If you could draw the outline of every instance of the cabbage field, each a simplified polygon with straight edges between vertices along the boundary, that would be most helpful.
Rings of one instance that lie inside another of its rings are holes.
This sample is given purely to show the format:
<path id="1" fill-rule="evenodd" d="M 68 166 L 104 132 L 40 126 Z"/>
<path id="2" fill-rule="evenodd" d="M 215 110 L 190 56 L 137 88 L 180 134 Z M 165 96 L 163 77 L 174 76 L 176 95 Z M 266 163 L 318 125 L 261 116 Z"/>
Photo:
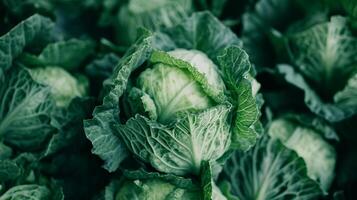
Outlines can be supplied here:
<path id="1" fill-rule="evenodd" d="M 357 0 L 0 0 L 0 200 L 214 200 L 356 200 L 357 194 Z"/>

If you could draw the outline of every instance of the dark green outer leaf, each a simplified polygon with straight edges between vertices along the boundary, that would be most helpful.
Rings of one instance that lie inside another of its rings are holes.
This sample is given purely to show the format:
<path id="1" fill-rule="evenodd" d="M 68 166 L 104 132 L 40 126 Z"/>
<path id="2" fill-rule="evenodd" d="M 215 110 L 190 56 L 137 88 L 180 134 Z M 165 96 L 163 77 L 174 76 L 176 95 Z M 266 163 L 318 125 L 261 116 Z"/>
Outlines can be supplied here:
<path id="1" fill-rule="evenodd" d="M 0 78 L 2 73 L 10 68 L 12 64 L 14 59 L 21 54 L 25 47 L 32 45 L 38 45 L 45 44 L 52 40 L 52 33 L 54 25 L 48 18 L 35 14 L 22 22 L 9 31 L 8 33 L 0 37 Z"/>
<path id="2" fill-rule="evenodd" d="M 2 143 L 0 143 L 0 160 L 4 160 L 11 157 L 13 152 L 11 148 Z"/>
<path id="3" fill-rule="evenodd" d="M 322 193 L 318 184 L 314 181 L 308 178 L 304 161 L 296 155 L 296 153 L 286 148 L 277 140 L 271 139 L 267 136 L 263 136 L 259 141 L 254 148 L 251 149 L 247 152 L 237 151 L 226 164 L 224 168 L 224 175 L 232 186 L 233 194 L 237 195 L 240 199 L 275 200 L 282 200 L 286 199 L 299 200 L 307 200 L 318 199 Z"/>
<path id="4" fill-rule="evenodd" d="M 94 53 L 95 44 L 93 41 L 87 40 L 72 39 L 65 41 L 60 41 L 48 44 L 41 52 L 39 55 L 36 55 L 28 53 L 23 53 L 19 58 L 19 62 L 25 66 L 29 68 L 46 67 L 60 67 L 68 71 L 72 71 L 77 70 L 90 55 Z"/>
<path id="5" fill-rule="evenodd" d="M 81 98 L 76 96 L 71 102 L 69 106 L 65 108 L 57 107 L 53 113 L 53 117 L 51 121 L 51 125 L 57 129 L 56 133 L 52 135 L 48 142 L 46 147 L 42 153 L 42 157 L 46 157 L 51 155 L 66 147 L 72 145 L 76 145 L 72 143 L 83 133 L 83 119 L 90 115 L 90 111 L 93 109 L 94 101 L 92 98 L 88 97 Z"/>
<path id="6" fill-rule="evenodd" d="M 125 90 L 129 77 L 132 71 L 139 66 L 148 58 L 151 48 L 149 45 L 151 38 L 144 35 L 127 53 L 119 62 L 119 63 L 115 69 L 112 76 L 107 83 L 105 91 L 108 91 L 107 95 L 104 97 L 102 105 L 96 107 L 93 113 L 93 119 L 84 121 L 84 126 L 87 138 L 92 141 L 93 147 L 92 152 L 100 157 L 105 161 L 104 168 L 111 172 L 116 170 L 121 162 L 128 154 L 125 144 L 116 136 L 113 133 L 111 126 L 114 124 L 120 123 L 119 115 L 120 111 L 119 104 L 119 99 Z"/>
<path id="7" fill-rule="evenodd" d="M 273 28 L 277 29 L 281 29 L 282 26 L 288 24 L 289 21 L 292 21 L 296 13 L 296 8 L 292 9 L 294 0 L 287 1 L 283 0 L 260 0 L 255 4 L 255 8 L 253 11 L 247 12 L 243 15 L 242 20 L 243 30 L 242 34 L 243 46 L 250 56 L 253 63 L 260 67 L 270 67 L 274 61 L 275 57 L 274 47 L 272 43 L 269 38 Z"/>
<path id="8" fill-rule="evenodd" d="M 2 82 L 0 79 L 0 136 L 4 141 L 5 144 L 27 151 L 38 149 L 43 147 L 44 143 L 50 135 L 54 128 L 50 124 L 52 111 L 54 107 L 54 102 L 51 97 L 50 89 L 33 81 L 27 70 L 20 68 L 11 70 Z"/>
<path id="9" fill-rule="evenodd" d="M 130 0 L 126 5 L 122 5 L 118 13 L 116 22 L 115 27 L 119 34 L 117 34 L 118 41 L 126 45 L 130 45 L 136 39 L 138 27 L 143 27 L 151 31 L 157 31 L 164 27 L 172 27 L 181 22 L 187 18 L 191 12 L 192 8 L 192 0 L 161 0 L 152 2 L 145 0 Z"/>
<path id="10" fill-rule="evenodd" d="M 212 182 L 213 182 L 212 177 L 213 176 L 211 171 L 211 167 L 209 163 L 210 162 L 203 162 L 201 172 L 201 179 L 202 189 L 203 195 L 202 195 L 204 200 L 211 200 L 212 198 L 213 193 L 213 189 Z"/>
<path id="11" fill-rule="evenodd" d="M 323 4 L 323 0 L 317 0 L 312 2 L 307 0 L 259 0 L 255 5 L 254 10 L 245 13 L 242 18 L 243 29 L 242 34 L 243 46 L 250 56 L 253 63 L 257 65 L 257 67 L 273 67 L 277 61 L 285 60 L 285 51 L 280 51 L 283 43 L 277 36 L 283 35 L 294 23 L 307 17 L 307 16 L 318 15 L 325 15 L 327 5 Z M 301 30 L 301 25 L 294 25 Z"/>
<path id="12" fill-rule="evenodd" d="M 39 60 L 43 62 L 41 63 L 46 66 L 59 66 L 67 70 L 74 70 L 78 68 L 83 62 L 86 58 L 94 52 L 94 46 L 95 48 L 94 42 L 87 40 L 70 39 L 72 40 L 58 42 L 49 44 L 43 50 L 38 56 Z"/>
<path id="13" fill-rule="evenodd" d="M 311 111 L 331 122 L 337 122 L 342 120 L 348 118 L 357 113 L 357 107 L 354 103 L 352 107 L 351 105 L 337 102 L 324 102 L 318 95 L 307 83 L 304 79 L 302 75 L 294 71 L 293 67 L 286 65 L 278 65 L 277 67 L 279 72 L 283 74 L 286 81 L 304 91 L 305 95 L 304 99 L 306 104 Z M 351 102 L 354 102 L 353 97 Z"/>
<path id="14" fill-rule="evenodd" d="M 11 160 L 9 159 L 0 162 L 0 184 L 3 181 L 9 181 L 4 183 L 5 187 L 0 192 L 0 199 L 20 199 L 49 200 L 47 199 L 56 200 L 63 200 L 63 193 L 62 189 L 57 182 L 41 173 L 41 164 L 37 155 L 32 153 L 21 153 Z M 5 180 L 4 177 L 1 175 L 5 175 Z"/>
<path id="15" fill-rule="evenodd" d="M 113 53 L 108 53 L 110 54 L 106 54 L 94 60 L 85 67 L 85 70 L 87 74 L 95 79 L 99 79 L 103 80 L 109 78 L 111 75 L 115 66 L 116 66 L 119 61 L 119 57 Z"/>
<path id="16" fill-rule="evenodd" d="M 255 144 L 256 138 L 258 138 L 260 134 L 256 128 L 259 126 L 260 122 L 259 123 L 260 112 L 259 97 L 255 96 L 252 91 L 252 83 L 247 77 L 251 69 L 249 58 L 245 51 L 238 47 L 233 46 L 223 50 L 218 58 L 219 66 L 223 72 L 224 80 L 233 99 L 232 100 L 233 105 L 237 107 L 234 123 L 232 139 L 232 148 L 238 148 L 246 150 Z"/>
<path id="17" fill-rule="evenodd" d="M 232 45 L 236 45 L 240 46 L 241 42 L 233 32 L 227 27 L 220 23 L 218 19 L 208 12 L 200 12 L 194 14 L 189 18 L 182 23 L 172 28 L 167 29 L 162 31 L 162 33 L 166 34 L 171 40 L 176 46 L 180 48 L 191 49 L 196 49 L 201 51 L 207 54 L 214 61 L 216 61 L 216 57 L 219 53 L 219 51 L 228 46 Z M 163 44 L 161 43 L 157 44 L 153 43 L 154 47 L 164 50 L 166 50 L 168 42 L 165 42 L 163 46 L 157 46 Z"/>
<path id="18" fill-rule="evenodd" d="M 15 179 L 21 174 L 21 169 L 15 164 L 17 163 L 12 162 L 9 160 L 0 160 L 0 183 L 10 180 L 14 180 Z"/>
<path id="19" fill-rule="evenodd" d="M 213 179 L 214 176 L 213 173 L 212 165 L 208 162 L 207 163 L 206 161 L 202 163 L 201 176 L 201 183 L 203 200 L 226 200 L 227 198 L 222 194 L 220 190 L 216 185 Z"/>

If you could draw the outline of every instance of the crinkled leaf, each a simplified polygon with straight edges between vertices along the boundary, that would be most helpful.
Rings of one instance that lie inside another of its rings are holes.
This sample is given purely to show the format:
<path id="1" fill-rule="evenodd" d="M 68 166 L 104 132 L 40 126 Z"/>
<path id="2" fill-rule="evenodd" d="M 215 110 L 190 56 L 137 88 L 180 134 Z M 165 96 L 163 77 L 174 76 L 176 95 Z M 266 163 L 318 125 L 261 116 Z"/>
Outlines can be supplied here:
<path id="1" fill-rule="evenodd" d="M 236 106 L 236 113 L 234 121 L 232 140 L 232 148 L 239 148 L 244 150 L 248 149 L 253 145 L 254 145 L 259 133 L 256 128 L 259 126 L 260 108 L 258 101 L 252 91 L 252 82 L 247 78 L 251 67 L 248 56 L 241 48 L 235 46 L 224 49 L 218 58 L 219 66 L 223 72 L 224 80 L 233 99 L 232 100 L 233 105 Z"/>
<path id="2" fill-rule="evenodd" d="M 153 48 L 163 51 L 169 51 L 177 48 L 196 49 L 206 53 L 209 58 L 216 63 L 217 57 L 222 49 L 230 45 L 240 45 L 240 41 L 235 34 L 222 24 L 217 19 L 207 12 L 195 13 L 191 18 L 179 25 L 166 29 L 161 32 L 156 33 L 152 36 L 147 30 L 143 30 L 143 35 L 133 47 L 127 51 L 126 56 L 124 56 L 114 70 L 112 77 L 104 82 L 104 94 L 106 95 L 103 101 L 103 105 L 96 107 L 93 115 L 94 119 L 85 121 L 85 128 L 87 137 L 92 141 L 94 154 L 99 155 L 102 159 L 106 161 L 105 168 L 113 171 L 118 168 L 119 163 L 123 160 L 126 155 L 126 150 L 122 145 L 123 139 L 112 135 L 112 126 L 118 124 L 127 119 L 119 119 L 119 106 L 124 102 L 119 102 L 122 98 L 124 91 L 127 87 L 127 82 L 135 80 L 128 80 L 131 73 L 144 63 L 150 56 Z M 148 161 L 151 159 L 144 159 Z"/>
<path id="3" fill-rule="evenodd" d="M 318 184 L 307 176 L 306 167 L 304 161 L 296 155 L 293 151 L 286 148 L 277 140 L 264 136 L 257 143 L 253 148 L 246 152 L 241 151 L 237 151 L 226 164 L 224 168 L 224 177 L 231 183 L 233 194 L 238 196 L 241 199 L 261 199 L 268 200 L 273 199 L 277 200 L 290 199 L 296 200 L 301 199 L 318 199 L 322 193 Z"/>
<path id="4" fill-rule="evenodd" d="M 256 98 L 252 94 L 251 85 L 249 81 L 243 80 L 238 87 L 240 91 L 238 98 L 237 112 L 235 118 L 235 122 L 234 120 L 235 126 L 233 127 L 232 144 L 232 148 L 239 148 L 243 150 L 246 150 L 253 146 L 261 134 L 261 125 L 259 120 L 260 116 L 260 105 L 256 103 Z"/>
<path id="5" fill-rule="evenodd" d="M 125 143 L 129 150 L 142 160 L 149 163 L 160 172 L 171 173 L 178 175 L 197 174 L 201 171 L 201 165 L 203 161 L 214 161 L 218 159 L 224 154 L 228 147 L 230 142 L 230 133 L 227 119 L 231 107 L 221 105 L 206 110 L 200 113 L 187 114 L 180 120 L 171 127 L 168 127 L 149 120 L 143 116 L 137 115 L 133 118 L 129 119 L 126 124 L 117 126 L 117 133 Z"/>
<path id="6" fill-rule="evenodd" d="M 20 68 L 21 69 L 13 69 L 0 83 L 0 96 L 2 97 L 0 101 L 0 136 L 4 141 L 5 144 L 27 151 L 38 149 L 43 147 L 44 143 L 48 138 L 53 130 L 53 128 L 50 124 L 52 111 L 54 107 L 54 102 L 51 97 L 49 88 L 34 82 L 28 72 L 24 69 Z"/>
<path id="7" fill-rule="evenodd" d="M 119 62 L 114 71 L 111 78 L 107 81 L 105 90 L 107 93 L 103 100 L 102 105 L 95 107 L 93 114 L 93 119 L 84 121 L 84 127 L 87 137 L 92 143 L 93 147 L 92 152 L 100 157 L 105 161 L 104 168 L 111 172 L 116 170 L 119 166 L 121 162 L 128 154 L 125 145 L 118 137 L 114 135 L 111 126 L 120 122 L 119 115 L 120 111 L 119 104 L 119 99 L 123 94 L 125 89 L 131 72 L 139 66 L 146 60 L 151 49 L 149 46 L 150 37 L 144 35 L 127 53 Z"/>
<path id="8" fill-rule="evenodd" d="M 246 77 L 249 72 L 251 68 L 251 65 L 249 61 L 249 57 L 247 53 L 242 49 L 236 46 L 232 46 L 223 50 L 222 51 L 218 57 L 219 66 L 222 71 L 223 71 L 225 79 L 226 84 L 229 90 L 236 96 L 238 95 L 239 91 L 236 89 L 242 80 Z"/>
<path id="9" fill-rule="evenodd" d="M 50 19 L 44 17 L 39 15 L 35 14 L 20 23 L 4 35 L 0 37 L 0 75 L 5 71 L 9 69 L 13 63 L 13 60 L 17 57 L 23 52 L 24 48 L 33 45 L 40 46 L 38 45 L 45 44 L 53 39 L 52 33 L 54 25 Z"/>

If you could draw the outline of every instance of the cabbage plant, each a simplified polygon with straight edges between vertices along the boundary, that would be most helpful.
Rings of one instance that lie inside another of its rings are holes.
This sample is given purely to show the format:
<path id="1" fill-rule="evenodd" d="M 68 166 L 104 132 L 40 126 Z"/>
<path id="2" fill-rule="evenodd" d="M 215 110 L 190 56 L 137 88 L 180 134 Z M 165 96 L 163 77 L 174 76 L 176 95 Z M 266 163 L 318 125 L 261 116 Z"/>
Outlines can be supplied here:
<path id="1" fill-rule="evenodd" d="M 250 65 L 248 55 L 239 47 L 240 41 L 233 33 L 208 12 L 194 14 L 186 21 L 176 26 L 153 33 L 143 30 L 139 38 L 117 65 L 111 78 L 106 81 L 104 90 L 106 94 L 101 105 L 96 108 L 93 113 L 93 119 L 85 121 L 85 129 L 87 137 L 92 141 L 94 153 L 100 156 L 105 162 L 104 167 L 109 171 L 117 171 L 124 159 L 132 154 L 142 162 L 150 165 L 159 172 L 181 176 L 200 176 L 204 162 L 208 162 L 214 171 L 225 160 L 231 149 L 248 149 L 254 144 L 260 132 L 259 114 L 260 98 L 256 93 L 259 85 L 253 78 L 254 72 Z"/>
<path id="2" fill-rule="evenodd" d="M 340 8 L 339 1 L 333 1 L 323 0 L 315 1 L 311 4 L 304 1 L 266 0 L 262 0 L 257 3 L 254 11 L 246 13 L 243 18 L 243 35 L 244 45 L 252 57 L 253 62 L 263 71 L 267 67 L 275 68 L 277 73 L 284 77 L 287 83 L 291 84 L 304 92 L 304 100 L 307 107 L 314 113 L 322 117 L 331 122 L 338 122 L 350 118 L 357 113 L 355 89 L 356 87 L 356 60 L 355 55 L 357 50 L 356 41 L 356 36 L 351 25 L 353 25 L 354 19 L 341 16 L 347 14 Z M 349 5 L 347 11 L 353 13 L 353 4 L 348 1 L 343 1 L 343 5 Z M 274 12 L 267 12 L 267 10 L 274 10 Z M 290 10 L 295 10 L 291 15 Z"/>
<path id="3" fill-rule="evenodd" d="M 1 54 L 0 71 L 0 193 L 0 199 L 21 199 L 29 197 L 36 199 L 63 199 L 63 192 L 59 183 L 55 181 L 44 172 L 49 165 L 44 164 L 43 160 L 48 159 L 75 142 L 81 132 L 81 123 L 87 112 L 90 102 L 88 95 L 88 81 L 86 77 L 73 71 L 79 68 L 84 60 L 92 53 L 94 45 L 89 41 L 74 39 L 66 41 L 60 41 L 55 39 L 54 23 L 48 18 L 38 15 L 33 15 L 12 28 L 0 38 L 0 50 Z"/>
<path id="4" fill-rule="evenodd" d="M 74 199 L 112 200 L 139 199 L 165 200 L 169 199 L 230 200 L 246 199 L 273 200 L 354 199 L 357 180 L 357 138 L 355 132 L 357 128 L 357 78 L 357 0 L 109 0 L 0 0 L 0 200 L 17 199 L 53 200 Z"/>
<path id="5" fill-rule="evenodd" d="M 350 29 L 349 23 L 349 19 L 339 16 L 332 16 L 330 21 L 317 24 L 303 31 L 291 34 L 287 37 L 290 55 L 294 68 L 284 65 L 278 66 L 278 70 L 284 74 L 286 81 L 305 91 L 305 101 L 310 110 L 332 122 L 340 121 L 350 117 L 357 113 L 356 91 L 357 87 L 357 70 L 356 66 L 357 62 L 355 55 L 357 51 L 357 38 Z"/>
<path id="6" fill-rule="evenodd" d="M 241 199 L 263 199 L 267 200 L 272 199 L 321 199 L 328 191 L 334 178 L 334 174 L 336 162 L 336 152 L 333 146 L 328 142 L 336 139 L 336 133 L 319 119 L 293 114 L 276 119 L 271 122 L 267 131 L 267 134 L 260 138 L 256 145 L 247 152 L 240 151 L 236 151 L 233 155 L 226 163 L 221 177 L 220 188 L 230 188 L 231 193 Z"/>
<path id="7" fill-rule="evenodd" d="M 287 34 L 298 31 L 320 22 L 327 21 L 329 14 L 335 10 L 335 1 L 325 0 L 308 1 L 306 0 L 258 0 L 253 9 L 252 9 L 243 14 L 242 21 L 242 39 L 249 55 L 250 55 L 252 61 L 258 68 L 269 67 L 273 67 L 278 63 L 287 61 L 288 59 L 287 51 L 284 47 L 284 36 Z"/>
<path id="8" fill-rule="evenodd" d="M 33 148 L 38 149 L 43 149 L 48 145 L 53 149 L 45 152 L 49 154 L 60 146 L 66 144 L 58 141 L 71 139 L 70 135 L 75 135 L 79 127 L 71 131 L 63 130 L 81 120 L 85 115 L 85 106 L 78 105 L 86 105 L 90 102 L 88 98 L 88 79 L 83 75 L 73 73 L 92 52 L 94 47 L 90 41 L 74 39 L 66 41 L 56 41 L 53 22 L 46 18 L 39 15 L 33 15 L 16 26 L 1 38 L 4 44 L 1 48 L 5 49 L 10 45 L 14 46 L 12 51 L 3 51 L 6 53 L 0 69 L 4 75 L 2 76 L 1 93 L 3 97 L 2 102 L 2 113 L 0 129 L 1 135 L 5 138 L 13 138 L 18 144 L 18 148 L 22 148 L 28 150 Z M 62 137 L 54 137 L 53 133 L 57 133 L 62 132 L 68 136 Z M 31 52 L 26 49 L 30 47 L 40 49 L 40 52 Z M 20 35 L 27 39 L 22 42 L 16 39 Z M 37 143 L 30 142 L 29 138 L 33 138 Z M 26 146 L 22 146 L 26 143 L 32 147 Z M 36 138 L 31 134 L 37 133 Z M 48 140 L 53 135 L 53 140 Z M 38 144 L 41 140 L 43 145 Z M 5 140 L 5 143 L 10 142 Z"/>
<path id="9" fill-rule="evenodd" d="M 306 162 L 307 174 L 310 178 L 319 183 L 321 190 L 326 193 L 330 187 L 334 178 L 336 159 L 336 152 L 334 148 L 326 139 L 324 134 L 326 134 L 328 130 L 320 130 L 315 127 L 310 127 L 300 122 L 292 117 L 284 117 L 286 118 L 275 119 L 270 125 L 268 133 L 271 137 L 280 140 L 283 145 L 294 151 Z"/>

